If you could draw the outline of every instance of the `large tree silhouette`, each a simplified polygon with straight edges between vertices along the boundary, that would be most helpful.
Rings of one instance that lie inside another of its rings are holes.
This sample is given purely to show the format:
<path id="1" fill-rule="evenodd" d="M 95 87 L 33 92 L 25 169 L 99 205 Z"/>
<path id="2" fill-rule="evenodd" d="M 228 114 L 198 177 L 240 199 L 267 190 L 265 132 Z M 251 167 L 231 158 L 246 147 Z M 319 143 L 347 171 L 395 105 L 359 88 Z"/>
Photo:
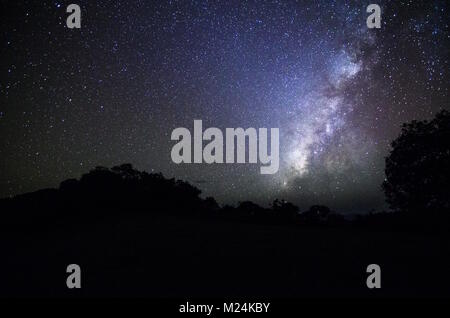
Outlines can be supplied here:
<path id="1" fill-rule="evenodd" d="M 386 166 L 385 170 L 386 176 L 383 186 L 387 201 L 394 210 L 403 211 L 412 213 L 435 212 L 439 213 L 449 211 L 450 205 L 450 112 L 443 110 L 436 115 L 431 121 L 414 121 L 403 125 L 400 136 L 392 142 L 392 150 L 386 160 Z"/>

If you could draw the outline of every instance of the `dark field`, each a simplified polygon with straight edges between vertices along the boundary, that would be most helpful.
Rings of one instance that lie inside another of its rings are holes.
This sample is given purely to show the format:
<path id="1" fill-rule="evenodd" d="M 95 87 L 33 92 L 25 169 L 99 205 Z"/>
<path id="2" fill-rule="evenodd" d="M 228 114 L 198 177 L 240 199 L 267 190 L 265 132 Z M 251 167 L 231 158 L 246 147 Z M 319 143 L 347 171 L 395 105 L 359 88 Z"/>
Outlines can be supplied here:
<path id="1" fill-rule="evenodd" d="M 69 227 L 66 222 L 44 228 L 35 228 L 31 225 L 17 229 L 10 227 L 0 231 L 2 281 L 0 287 L 0 297 L 177 297 L 341 297 L 450 297 L 450 242 L 447 235 L 432 235 L 400 232 L 370 231 L 350 227 L 332 228 L 283 225 L 266 225 L 178 216 L 131 214 L 98 219 L 88 223 L 74 219 Z M 82 289 L 70 290 L 66 287 L 66 266 L 73 263 L 81 265 Z M 366 266 L 373 263 L 381 265 L 381 289 L 371 290 L 366 287 Z"/>

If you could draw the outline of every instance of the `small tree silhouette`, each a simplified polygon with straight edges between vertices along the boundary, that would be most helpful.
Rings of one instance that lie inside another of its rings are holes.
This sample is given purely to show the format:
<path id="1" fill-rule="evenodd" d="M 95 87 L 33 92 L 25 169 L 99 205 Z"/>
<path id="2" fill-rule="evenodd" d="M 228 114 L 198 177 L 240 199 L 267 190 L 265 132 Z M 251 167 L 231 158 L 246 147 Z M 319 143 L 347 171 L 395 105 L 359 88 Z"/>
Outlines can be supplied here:
<path id="1" fill-rule="evenodd" d="M 284 200 L 275 199 L 272 204 L 272 210 L 274 211 L 275 215 L 276 216 L 287 221 L 291 221 L 295 219 L 298 215 L 299 210 L 298 207 L 291 203 Z"/>
<path id="2" fill-rule="evenodd" d="M 240 216 L 245 217 L 258 217 L 262 215 L 265 212 L 263 208 L 257 204 L 250 201 L 242 201 L 244 202 L 239 202 L 239 204 L 236 210 L 238 211 L 236 211 Z"/>
<path id="3" fill-rule="evenodd" d="M 305 222 L 313 224 L 322 222 L 327 220 L 327 219 L 331 212 L 330 208 L 326 206 L 320 205 L 314 205 L 300 215 Z"/>
<path id="4" fill-rule="evenodd" d="M 441 213 L 450 209 L 450 112 L 443 110 L 431 121 L 413 121 L 409 123 L 403 124 L 400 136 L 392 142 L 392 150 L 386 160 L 386 178 L 382 186 L 391 209 L 413 213 L 428 211 Z"/>

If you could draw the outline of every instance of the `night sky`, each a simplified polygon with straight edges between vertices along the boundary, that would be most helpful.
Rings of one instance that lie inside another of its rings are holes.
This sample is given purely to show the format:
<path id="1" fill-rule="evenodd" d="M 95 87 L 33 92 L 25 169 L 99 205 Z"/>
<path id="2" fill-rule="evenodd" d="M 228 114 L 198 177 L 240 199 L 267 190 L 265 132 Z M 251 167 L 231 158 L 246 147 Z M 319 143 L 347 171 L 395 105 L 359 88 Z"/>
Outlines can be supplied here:
<path id="1" fill-rule="evenodd" d="M 430 119 L 439 109 L 449 109 L 449 5 L 448 1 L 179 1 L 2 1 L 0 83 L 0 198 L 48 187 L 56 187 L 64 179 L 77 177 L 95 167 L 131 163 L 137 168 L 189 181 L 203 191 L 203 196 L 214 196 L 221 204 L 252 200 L 265 206 L 275 198 L 284 198 L 304 208 L 312 204 L 325 204 L 342 213 L 364 212 L 385 207 L 381 184 L 384 178 L 384 157 L 388 154 L 390 142 L 399 134 L 401 123 L 415 119 Z M 169 156 L 172 148 L 171 133 L 177 126 L 192 129 L 194 119 L 203 119 L 203 127 L 280 128 L 280 169 L 276 175 L 260 175 L 260 164 L 174 164 Z M 66 7 L 71 3 L 79 4 L 82 10 L 82 29 L 68 29 Z M 382 25 L 380 29 L 368 29 L 366 7 L 373 2 L 382 7 Z"/>

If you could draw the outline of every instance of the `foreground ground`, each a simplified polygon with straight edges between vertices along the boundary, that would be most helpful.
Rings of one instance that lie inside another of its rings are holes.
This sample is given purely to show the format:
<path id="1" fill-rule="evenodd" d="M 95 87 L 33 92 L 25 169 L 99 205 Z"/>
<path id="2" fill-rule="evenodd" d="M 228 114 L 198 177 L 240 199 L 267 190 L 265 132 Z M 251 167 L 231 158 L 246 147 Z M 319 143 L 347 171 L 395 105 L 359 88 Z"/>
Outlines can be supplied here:
<path id="1" fill-rule="evenodd" d="M 227 297 L 235 296 L 268 297 L 363 297 L 450 296 L 450 242 L 446 236 L 408 233 L 391 233 L 353 229 L 312 228 L 276 225 L 261 225 L 213 220 L 192 219 L 185 217 L 139 214 L 105 218 L 86 224 L 74 218 L 69 227 L 65 222 L 44 227 L 24 227 L 20 229 L 3 229 L 0 235 L 2 281 L 0 285 L 0 297 L 89 297 Z M 82 289 L 69 291 L 66 286 L 66 266 L 73 263 L 80 264 L 82 271 Z M 382 289 L 370 291 L 366 286 L 366 266 L 372 263 L 380 264 L 382 271 Z"/>

